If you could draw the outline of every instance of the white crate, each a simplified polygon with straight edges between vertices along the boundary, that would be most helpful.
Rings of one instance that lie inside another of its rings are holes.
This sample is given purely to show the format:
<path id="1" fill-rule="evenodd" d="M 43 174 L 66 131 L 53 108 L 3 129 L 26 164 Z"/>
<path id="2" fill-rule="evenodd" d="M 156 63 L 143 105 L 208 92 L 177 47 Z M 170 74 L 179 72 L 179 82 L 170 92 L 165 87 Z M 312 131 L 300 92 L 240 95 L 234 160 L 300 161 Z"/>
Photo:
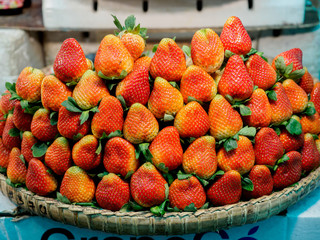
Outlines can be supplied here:
<path id="1" fill-rule="evenodd" d="M 47 29 L 56 30 L 67 30 L 114 29 L 113 21 L 111 14 L 117 15 L 121 22 L 129 15 L 134 14 L 139 22 L 145 27 L 152 29 L 181 29 L 211 27 L 221 27 L 229 16 L 238 16 L 246 27 L 261 27 L 303 24 L 305 9 L 305 0 L 252 0 L 253 6 L 249 10 L 248 0 L 202 0 L 202 11 L 197 10 L 197 0 L 94 0 L 42 0 L 42 8 L 44 25 Z M 148 2 L 148 11 L 143 10 L 143 2 Z M 94 9 L 94 2 L 97 2 L 97 10 Z"/>

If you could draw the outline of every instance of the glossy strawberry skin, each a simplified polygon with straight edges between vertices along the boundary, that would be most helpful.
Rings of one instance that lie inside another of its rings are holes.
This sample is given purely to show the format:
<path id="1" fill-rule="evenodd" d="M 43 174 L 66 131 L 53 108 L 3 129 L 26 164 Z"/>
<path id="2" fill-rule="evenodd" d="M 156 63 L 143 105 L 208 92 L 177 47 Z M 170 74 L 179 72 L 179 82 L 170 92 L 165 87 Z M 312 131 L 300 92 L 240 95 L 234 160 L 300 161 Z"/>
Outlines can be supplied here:
<path id="1" fill-rule="evenodd" d="M 53 140 L 58 133 L 58 130 L 56 125 L 51 125 L 50 120 L 50 112 L 46 109 L 42 108 L 38 110 L 37 110 L 33 116 L 33 118 L 31 124 L 31 131 L 34 136 L 41 141 L 48 141 Z"/>
<path id="2" fill-rule="evenodd" d="M 28 163 L 30 162 L 32 158 L 34 158 L 32 149 L 31 149 L 34 144 L 38 142 L 38 141 L 33 135 L 30 131 L 25 131 L 22 136 L 21 147 L 21 153 L 24 157 L 25 159 Z M 40 157 L 39 159 L 41 159 Z"/>
<path id="3" fill-rule="evenodd" d="M 293 135 L 289 133 L 286 129 L 282 129 L 280 134 L 279 136 L 285 150 L 285 152 L 296 151 L 297 151 L 303 146 L 304 142 L 304 135 L 303 131 L 300 135 Z"/>
<path id="4" fill-rule="evenodd" d="M 13 100 L 10 100 L 10 99 L 12 96 L 8 90 L 7 89 L 2 97 L 1 95 L 0 102 L 0 109 L 3 114 L 8 114 L 9 112 L 10 111 L 14 109 L 15 105 L 18 100 L 17 99 Z"/>
<path id="5" fill-rule="evenodd" d="M 145 42 L 143 38 L 140 35 L 131 33 L 126 33 L 122 35 L 120 39 L 121 41 L 129 52 L 134 60 L 138 59 L 142 54 L 145 48 Z"/>
<path id="6" fill-rule="evenodd" d="M 6 120 L 3 113 L 2 112 L 0 108 L 0 136 L 2 136 L 6 121 Z M 0 107 L 1 109 L 1 105 Z"/>
<path id="7" fill-rule="evenodd" d="M 320 154 L 318 150 L 317 149 L 315 141 L 312 135 L 308 133 L 304 135 L 304 144 L 301 150 L 302 160 L 301 159 L 302 165 L 302 171 L 307 172 L 309 172 L 317 168 L 320 164 Z"/>
<path id="8" fill-rule="evenodd" d="M 26 110 L 22 109 L 20 102 L 16 102 L 15 107 L 13 113 L 13 122 L 16 128 L 17 128 L 22 131 L 30 131 L 31 129 L 31 124 L 33 116 L 31 114 L 25 113 L 25 111 Z"/>
<path id="9" fill-rule="evenodd" d="M 310 116 L 304 115 L 303 114 L 300 121 L 302 128 L 303 132 L 305 133 L 309 133 L 316 134 L 316 135 L 320 133 L 320 116 L 318 112 L 314 113 L 316 114 Z"/>
<path id="10" fill-rule="evenodd" d="M 0 167 L 5 168 L 9 167 L 8 166 L 10 153 L 11 152 L 10 149 L 7 148 L 3 143 L 1 137 L 0 140 Z"/>
<path id="11" fill-rule="evenodd" d="M 272 66 L 275 70 L 276 69 L 275 62 L 276 59 L 281 56 L 283 57 L 286 65 L 287 66 L 292 63 L 293 64 L 293 68 L 292 71 L 294 71 L 299 70 L 303 68 L 302 61 L 302 56 L 303 54 L 300 48 L 294 48 L 289 50 L 281 53 L 274 58 L 272 62 Z"/>
<path id="12" fill-rule="evenodd" d="M 19 149 L 21 145 L 21 141 L 20 136 L 10 136 L 9 132 L 10 130 L 15 128 L 15 126 L 13 122 L 13 115 L 11 114 L 10 113 L 7 117 L 5 126 L 3 132 L 2 137 L 2 141 L 5 147 L 6 147 L 11 150 L 14 147 L 18 147 Z"/>
<path id="13" fill-rule="evenodd" d="M 315 84 L 314 85 L 314 80 L 312 76 L 308 71 L 306 67 L 304 67 L 305 71 L 305 73 L 300 80 L 299 85 L 307 94 L 311 93 L 313 89 Z"/>
<path id="14" fill-rule="evenodd" d="M 320 82 L 316 82 L 318 83 L 315 83 L 314 87 L 310 95 L 310 101 L 314 103 L 315 108 L 318 113 L 320 112 Z"/>
<path id="15" fill-rule="evenodd" d="M 135 60 L 133 68 L 133 72 L 134 71 L 139 68 L 141 67 L 145 68 L 149 71 L 150 66 L 152 58 L 148 56 L 143 56 Z"/>
<path id="16" fill-rule="evenodd" d="M 293 112 L 293 114 L 296 114 L 302 112 L 306 109 L 308 102 L 308 96 L 306 92 L 297 84 L 291 79 L 286 79 L 282 84 L 285 90 L 285 92 L 291 104 Z"/>
<path id="17" fill-rule="evenodd" d="M 25 164 L 20 158 L 20 153 L 21 155 L 20 149 L 19 149 L 15 147 L 11 150 L 9 157 L 9 161 L 7 169 L 7 175 L 11 182 L 14 183 L 24 183 L 26 182 L 27 168 Z"/>

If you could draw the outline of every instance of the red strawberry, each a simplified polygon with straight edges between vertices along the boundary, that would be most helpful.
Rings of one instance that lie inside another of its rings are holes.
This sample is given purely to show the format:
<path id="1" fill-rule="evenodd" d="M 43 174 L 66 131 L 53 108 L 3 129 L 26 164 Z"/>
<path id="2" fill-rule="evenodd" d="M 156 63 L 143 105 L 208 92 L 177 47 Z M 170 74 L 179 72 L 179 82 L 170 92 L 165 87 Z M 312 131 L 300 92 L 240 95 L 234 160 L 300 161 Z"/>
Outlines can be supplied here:
<path id="1" fill-rule="evenodd" d="M 11 136 L 12 130 L 10 129 L 15 129 L 15 126 L 13 122 L 13 115 L 11 114 L 10 113 L 7 117 L 6 123 L 3 132 L 2 137 L 2 141 L 5 146 L 11 150 L 13 147 L 17 147 L 20 148 L 21 142 L 20 136 Z"/>
<path id="2" fill-rule="evenodd" d="M 306 133 L 319 134 L 320 132 L 320 117 L 319 113 L 316 112 L 315 114 L 310 116 L 304 115 L 302 116 L 300 121 L 302 128 L 303 132 Z"/>
<path id="3" fill-rule="evenodd" d="M 241 176 L 237 171 L 231 170 L 227 172 L 219 179 L 212 185 L 211 185 L 207 191 L 207 196 L 210 201 L 214 206 L 218 206 L 236 203 L 240 200 L 242 191 L 241 182 Z"/>
<path id="4" fill-rule="evenodd" d="M 212 29 L 207 28 L 205 29 L 201 29 L 196 32 L 193 36 L 191 43 L 191 55 L 193 64 L 202 68 L 208 73 L 212 73 L 219 69 L 223 62 L 224 58 L 224 48 L 222 43 L 219 37 Z"/>
<path id="5" fill-rule="evenodd" d="M 229 95 L 235 100 L 239 101 L 244 100 L 250 97 L 253 91 L 254 84 L 243 62 L 243 61 L 239 55 L 234 55 L 229 58 L 226 66 L 218 85 L 218 92 L 224 96 Z"/>
<path id="6" fill-rule="evenodd" d="M 56 135 L 58 134 L 58 130 L 56 125 L 51 125 L 50 120 L 50 114 L 49 110 L 42 108 L 38 110 L 37 110 L 33 116 L 33 118 L 31 124 L 31 131 L 34 136 L 41 141 L 48 141 L 53 140 Z"/>
<path id="7" fill-rule="evenodd" d="M 224 25 L 222 31 L 220 35 L 220 38 L 223 44 L 225 50 L 229 50 L 234 53 L 236 54 L 243 55 L 247 54 L 251 49 L 252 43 L 250 37 L 247 32 L 239 18 L 235 16 L 230 16 L 227 20 Z"/>
<path id="8" fill-rule="evenodd" d="M 303 146 L 304 142 L 304 134 L 302 130 L 302 133 L 299 135 L 295 135 L 291 134 L 284 128 L 282 128 L 279 136 L 285 150 L 285 152 L 296 151 L 297 151 Z M 293 118 L 299 122 L 300 122 L 300 118 L 297 116 L 295 115 L 291 117 Z"/>
<path id="9" fill-rule="evenodd" d="M 31 124 L 33 116 L 31 114 L 25 113 L 25 111 L 21 106 L 20 101 L 17 101 L 13 112 L 13 122 L 16 128 L 22 131 L 30 131 L 31 127 Z"/>
<path id="10" fill-rule="evenodd" d="M 150 68 L 150 73 L 153 78 L 160 77 L 164 78 L 168 81 L 180 81 L 182 75 L 186 69 L 186 62 L 184 53 L 178 46 L 174 40 L 167 38 L 163 38 L 160 42 L 154 55 L 151 61 Z"/>
<path id="11" fill-rule="evenodd" d="M 26 181 L 27 169 L 24 160 L 23 160 L 20 158 L 21 154 L 20 150 L 18 148 L 14 147 L 11 151 L 10 153 L 8 166 L 7 169 L 7 175 L 11 182 L 15 184 L 16 183 L 25 183 Z"/>
<path id="12" fill-rule="evenodd" d="M 308 96 L 306 92 L 294 81 L 291 79 L 286 79 L 282 84 L 284 89 L 287 96 L 290 101 L 292 108 L 294 114 L 302 112 L 305 110 L 308 104 Z"/>
<path id="13" fill-rule="evenodd" d="M 9 156 L 11 151 L 3 144 L 2 139 L 1 137 L 0 140 L 0 167 L 3 168 L 7 168 L 8 166 L 9 160 Z"/>
<path id="14" fill-rule="evenodd" d="M 274 58 L 272 64 L 272 66 L 275 70 L 276 68 L 275 63 L 276 59 L 282 56 L 284 59 L 286 66 L 290 65 L 291 63 L 293 64 L 293 68 L 292 71 L 294 71 L 299 70 L 303 68 L 302 61 L 302 56 L 303 54 L 300 48 L 294 48 L 287 51 L 281 53 Z"/>
<path id="15" fill-rule="evenodd" d="M 54 62 L 53 69 L 56 77 L 60 80 L 64 82 L 68 82 L 77 81 L 83 75 L 85 71 L 89 68 L 87 62 L 85 55 L 80 45 L 75 38 L 68 38 L 63 42 L 57 55 Z"/>
<path id="16" fill-rule="evenodd" d="M 314 86 L 314 80 L 312 76 L 308 71 L 306 67 L 304 67 L 305 73 L 300 80 L 299 85 L 307 94 L 311 93 Z"/>
<path id="17" fill-rule="evenodd" d="M 114 137 L 109 140 L 106 144 L 104 149 L 103 164 L 107 172 L 118 174 L 121 174 L 121 176 L 127 178 L 131 176 L 137 169 L 139 165 L 139 161 L 136 157 L 135 150 L 134 146 L 131 143 L 124 139 L 119 137 Z"/>
<path id="18" fill-rule="evenodd" d="M 306 133 L 304 136 L 304 144 L 301 151 L 302 157 L 302 171 L 310 172 L 311 171 L 317 168 L 320 164 L 320 155 L 319 151 L 318 151 L 313 137 L 310 133 Z"/>
<path id="19" fill-rule="evenodd" d="M 0 109 L 0 136 L 2 136 L 5 125 L 6 120 L 3 113 L 2 113 Z M 1 109 L 1 105 L 0 107 Z"/>
<path id="20" fill-rule="evenodd" d="M 148 56 L 144 56 L 139 58 L 134 62 L 133 71 L 134 71 L 139 68 L 141 67 L 146 68 L 148 69 L 146 70 L 149 70 L 152 58 Z"/>
<path id="21" fill-rule="evenodd" d="M 181 165 L 182 163 L 183 150 L 180 143 L 180 139 L 179 134 L 176 128 L 172 126 L 167 127 L 163 128 L 152 142 L 149 147 L 149 149 L 152 155 L 152 163 L 160 170 L 164 172 L 170 171 L 175 169 Z"/>
<path id="22" fill-rule="evenodd" d="M 56 191 L 58 185 L 57 181 L 54 177 L 48 170 L 48 169 L 40 160 L 33 158 L 29 163 L 26 180 L 26 185 L 29 190 L 41 196 L 45 196 L 50 194 L 52 192 Z"/>
<path id="23" fill-rule="evenodd" d="M 97 202 L 98 203 L 100 207 L 113 211 L 117 211 L 120 210 L 123 205 L 129 202 L 130 198 L 130 193 L 129 184 L 123 180 L 115 174 L 111 173 L 107 174 L 109 175 L 105 175 L 98 185 L 95 194 Z"/>
<path id="24" fill-rule="evenodd" d="M 10 99 L 12 96 L 8 90 L 7 89 L 2 97 L 1 95 L 0 102 L 0 109 L 3 114 L 8 114 L 9 112 L 10 111 L 14 109 L 15 104 L 18 100 L 17 99 L 13 100 L 10 100 Z"/>
<path id="25" fill-rule="evenodd" d="M 276 189 L 281 189 L 289 186 L 299 181 L 301 174 L 301 165 L 302 157 L 300 153 L 295 151 L 291 151 L 286 154 L 289 158 L 290 159 L 280 164 L 273 175 L 274 187 Z"/>
<path id="26" fill-rule="evenodd" d="M 130 188 L 131 194 L 134 200 L 140 205 L 144 207 L 150 207 L 161 204 L 166 198 L 166 193 L 168 186 L 166 181 L 163 177 L 158 171 L 152 163 L 146 162 L 132 175 L 130 183 Z"/>
<path id="27" fill-rule="evenodd" d="M 318 113 L 320 112 L 320 82 L 317 82 L 314 86 L 314 87 L 310 95 L 310 101 L 314 103 L 315 108 Z"/>
<path id="28" fill-rule="evenodd" d="M 202 207 L 205 203 L 206 201 L 206 194 L 201 184 L 197 178 L 193 176 L 189 177 L 191 178 L 181 180 L 177 179 L 174 180 L 169 189 L 169 199 L 171 207 L 176 207 L 181 210 L 193 203 L 196 208 L 198 209 Z"/>
<path id="29" fill-rule="evenodd" d="M 273 166 L 277 163 L 275 162 L 282 157 L 284 152 L 284 148 L 280 139 L 276 132 L 271 128 L 267 127 L 264 127 L 259 130 L 255 137 L 255 147 L 254 145 L 255 158 L 256 164 L 261 165 L 268 165 Z"/>
<path id="30" fill-rule="evenodd" d="M 33 154 L 32 149 L 31 149 L 34 144 L 38 142 L 38 141 L 33 135 L 30 131 L 25 131 L 22 136 L 21 149 L 21 153 L 24 157 L 25 159 L 28 163 L 30 162 L 32 158 L 34 158 Z"/>

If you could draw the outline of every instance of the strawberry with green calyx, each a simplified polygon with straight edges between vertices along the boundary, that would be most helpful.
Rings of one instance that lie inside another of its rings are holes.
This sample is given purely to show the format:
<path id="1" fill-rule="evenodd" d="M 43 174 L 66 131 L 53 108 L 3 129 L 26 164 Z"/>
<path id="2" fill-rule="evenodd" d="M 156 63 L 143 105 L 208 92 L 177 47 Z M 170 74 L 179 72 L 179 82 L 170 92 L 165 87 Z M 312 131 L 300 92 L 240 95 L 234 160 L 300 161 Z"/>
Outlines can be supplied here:
<path id="1" fill-rule="evenodd" d="M 22 131 L 30 131 L 31 129 L 31 124 L 33 116 L 30 114 L 26 113 L 26 111 L 22 108 L 21 103 L 20 101 L 17 101 L 13 112 L 13 122 L 16 128 Z"/>
<path id="2" fill-rule="evenodd" d="M 307 173 L 317 168 L 320 164 L 320 154 L 317 148 L 315 141 L 318 137 L 317 135 L 313 135 L 309 133 L 306 133 L 304 136 L 304 144 L 301 151 L 302 159 L 301 161 L 302 165 L 302 171 L 306 173 Z"/>
<path id="3" fill-rule="evenodd" d="M 305 74 L 302 76 L 300 80 L 299 85 L 307 94 L 311 93 L 314 87 L 314 85 L 315 85 L 313 76 L 309 73 L 306 67 L 302 68 L 305 70 Z"/>
<path id="4" fill-rule="evenodd" d="M 17 147 L 20 148 L 21 143 L 20 134 L 20 130 L 18 130 L 15 126 L 13 122 L 13 116 L 12 114 L 8 114 L 2 136 L 2 141 L 5 147 L 6 147 L 11 150 L 13 147 Z"/>
<path id="5" fill-rule="evenodd" d="M 21 155 L 21 150 L 15 147 L 11 150 L 9 157 L 9 160 L 7 170 L 7 175 L 11 182 L 11 183 L 16 184 L 18 183 L 25 184 L 26 181 L 27 169 L 23 155 Z"/>
<path id="6" fill-rule="evenodd" d="M 304 112 L 308 105 L 308 96 L 306 92 L 293 80 L 291 79 L 286 79 L 282 84 L 286 94 L 291 104 L 293 112 L 293 114 Z M 314 112 L 315 114 L 315 109 Z"/>
<path id="7" fill-rule="evenodd" d="M 58 133 L 58 130 L 56 124 L 52 125 L 51 119 L 50 116 L 51 115 L 50 111 L 44 108 L 41 108 L 37 110 L 33 116 L 33 118 L 31 124 L 31 131 L 34 136 L 39 140 L 45 142 L 50 141 L 54 139 Z"/>
<path id="8" fill-rule="evenodd" d="M 319 113 L 316 112 L 315 114 L 309 116 L 307 115 L 302 115 L 300 121 L 302 128 L 302 129 L 304 133 L 319 134 L 320 132 L 320 117 Z"/>
<path id="9" fill-rule="evenodd" d="M 300 134 L 292 134 L 285 128 L 280 128 L 279 131 L 279 136 L 285 150 L 285 152 L 293 151 L 297 151 L 303 146 L 304 142 L 304 133 L 302 130 Z M 295 119 L 299 122 L 300 122 L 300 118 L 297 116 L 295 115 L 291 117 Z M 298 131 L 295 132 L 298 133 Z"/>
<path id="10" fill-rule="evenodd" d="M 15 104 L 18 100 L 21 100 L 21 98 L 15 93 L 15 83 L 11 84 L 11 83 L 6 82 L 6 88 L 8 89 L 13 88 L 14 90 L 14 91 L 10 90 L 6 90 L 2 95 L 0 99 L 0 109 L 5 118 L 9 113 L 13 113 L 13 111 Z"/>
<path id="11" fill-rule="evenodd" d="M 26 131 L 22 133 L 21 149 L 21 153 L 24 157 L 26 161 L 27 162 L 29 163 L 32 158 L 35 158 L 34 154 L 33 156 L 33 152 L 32 148 L 34 144 L 35 145 L 38 141 L 33 135 L 30 131 Z"/>
<path id="12" fill-rule="evenodd" d="M 0 136 L 2 136 L 5 125 L 6 120 L 5 116 L 0 109 Z"/>

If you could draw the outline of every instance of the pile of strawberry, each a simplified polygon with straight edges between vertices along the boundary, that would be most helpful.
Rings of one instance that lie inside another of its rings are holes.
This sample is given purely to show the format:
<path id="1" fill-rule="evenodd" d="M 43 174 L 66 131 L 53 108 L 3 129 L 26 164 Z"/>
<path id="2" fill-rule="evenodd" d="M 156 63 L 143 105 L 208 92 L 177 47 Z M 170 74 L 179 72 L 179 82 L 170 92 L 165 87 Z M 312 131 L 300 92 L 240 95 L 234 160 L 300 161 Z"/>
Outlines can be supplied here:
<path id="1" fill-rule="evenodd" d="M 196 31 L 189 46 L 183 46 L 181 50 L 174 39 L 164 38 L 154 48 L 154 57 L 141 56 L 145 49 L 146 29 L 135 25 L 135 16 L 128 16 L 123 27 L 115 16 L 114 22 L 120 31 L 104 37 L 97 51 L 94 63 L 87 59 L 79 43 L 73 38 L 64 41 L 56 57 L 53 68 L 54 74 L 46 75 L 40 70 L 30 67 L 23 69 L 15 83 L 6 83 L 7 90 L 2 96 L 0 102 L 1 115 L 0 130 L 0 170 L 7 175 L 9 184 L 16 187 L 23 186 L 38 195 L 52 197 L 67 203 L 88 205 L 115 211 L 150 210 L 153 214 L 162 215 L 167 211 L 194 211 L 198 209 L 235 203 L 269 194 L 294 184 L 320 165 L 320 141 L 317 136 L 320 132 L 320 83 L 314 84 L 313 78 L 302 64 L 302 50 L 295 48 L 281 53 L 269 64 L 263 53 L 253 49 L 250 37 L 239 19 L 233 16 L 227 19 L 220 36 L 209 28 Z"/>

